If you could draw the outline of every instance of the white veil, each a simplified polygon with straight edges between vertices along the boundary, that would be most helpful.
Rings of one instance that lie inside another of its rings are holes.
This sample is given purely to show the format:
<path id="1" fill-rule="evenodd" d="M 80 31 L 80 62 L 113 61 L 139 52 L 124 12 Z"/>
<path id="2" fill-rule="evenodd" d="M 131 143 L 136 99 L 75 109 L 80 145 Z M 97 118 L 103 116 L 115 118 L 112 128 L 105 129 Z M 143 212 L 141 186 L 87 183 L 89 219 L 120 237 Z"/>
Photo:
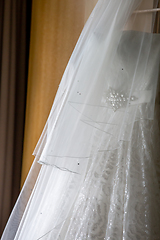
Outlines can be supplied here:
<path id="1" fill-rule="evenodd" d="M 133 125 L 136 119 L 141 118 L 141 114 L 137 108 L 138 104 L 143 102 L 143 117 L 153 119 L 154 111 L 155 95 L 159 62 L 157 51 L 153 46 L 158 45 L 159 38 L 145 32 L 147 26 L 144 24 L 142 32 L 128 32 L 122 31 L 130 15 L 140 1 L 99 1 L 92 13 L 82 33 L 64 74 L 49 117 L 44 131 L 34 152 L 35 157 L 42 163 L 56 166 L 64 170 L 65 169 L 80 173 L 82 164 L 77 165 L 77 161 L 80 163 L 86 162 L 90 157 L 91 153 L 91 148 L 94 143 L 94 136 L 97 129 L 102 132 L 114 135 L 111 144 L 114 148 L 118 140 L 129 140 L 132 134 Z M 113 91 L 125 96 L 121 99 L 124 107 L 113 106 L 110 101 L 105 101 Z M 148 82 L 148 86 L 145 86 L 146 78 L 150 78 L 151 74 L 154 80 Z M 117 124 L 113 111 L 118 112 L 118 120 L 121 124 Z M 144 85 L 138 80 L 144 78 Z M 95 152 L 102 147 L 97 145 Z M 149 63 L 154 61 L 155 65 Z"/>
<path id="2" fill-rule="evenodd" d="M 75 184 L 75 189 L 79 189 L 80 186 L 85 177 L 87 167 L 100 152 L 117 149 L 120 142 L 124 141 L 129 142 L 132 136 L 134 123 L 140 119 L 154 119 L 154 111 L 160 55 L 160 36 L 149 32 L 145 23 L 147 18 L 144 13 L 144 22 L 142 31 L 135 31 L 132 27 L 136 21 L 138 13 L 132 13 L 139 7 L 141 0 L 99 0 L 89 18 L 83 30 L 67 66 L 62 79 L 48 119 L 42 134 L 34 152 L 35 160 L 11 215 L 1 240 L 8 240 L 19 239 L 17 233 L 26 223 L 24 213 L 29 209 L 32 199 L 35 195 L 38 182 L 43 182 L 43 171 L 38 174 L 37 165 L 37 161 L 44 166 L 50 166 L 80 176 L 78 180 Z M 132 14 L 132 26 L 130 26 L 130 30 L 126 30 L 127 22 Z M 152 33 L 155 17 L 153 16 L 151 31 Z M 74 199 L 68 205 L 71 209 Z"/>

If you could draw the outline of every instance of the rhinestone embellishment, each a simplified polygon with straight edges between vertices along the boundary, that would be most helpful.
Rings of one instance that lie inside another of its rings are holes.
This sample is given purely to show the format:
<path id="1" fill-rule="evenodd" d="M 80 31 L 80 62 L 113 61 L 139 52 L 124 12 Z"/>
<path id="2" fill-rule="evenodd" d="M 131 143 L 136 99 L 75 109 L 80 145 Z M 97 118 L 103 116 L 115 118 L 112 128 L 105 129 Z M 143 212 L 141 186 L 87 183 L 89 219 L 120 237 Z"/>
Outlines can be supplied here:
<path id="1" fill-rule="evenodd" d="M 114 112 L 118 109 L 124 107 L 128 106 L 127 105 L 127 102 L 134 101 L 138 99 L 134 96 L 131 96 L 130 98 L 125 95 L 127 94 L 116 92 L 114 89 L 110 88 L 109 89 L 109 90 L 107 94 L 106 95 L 106 101 L 104 102 L 109 103 L 110 103 L 111 106 Z"/>

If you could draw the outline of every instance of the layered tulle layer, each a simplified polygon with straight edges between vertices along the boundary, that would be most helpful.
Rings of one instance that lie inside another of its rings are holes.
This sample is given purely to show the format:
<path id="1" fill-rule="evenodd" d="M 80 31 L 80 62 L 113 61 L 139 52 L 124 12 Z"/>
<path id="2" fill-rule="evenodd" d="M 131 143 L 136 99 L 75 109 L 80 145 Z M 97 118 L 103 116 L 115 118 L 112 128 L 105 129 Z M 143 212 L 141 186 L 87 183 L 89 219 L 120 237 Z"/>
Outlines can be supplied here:
<path id="1" fill-rule="evenodd" d="M 120 141 L 116 149 L 112 150 L 101 151 L 94 157 L 89 160 L 87 171 L 84 166 L 84 175 L 59 170 L 50 166 L 42 166 L 39 178 L 35 186 L 33 196 L 31 197 L 21 221 L 15 240 L 46 239 L 58 240 L 62 239 L 69 240 L 93 240 L 112 239 L 121 240 L 142 239 L 147 240 L 160 239 L 160 231 L 159 227 L 160 221 L 160 204 L 159 200 L 160 196 L 160 177 L 159 154 L 157 138 L 155 131 L 158 134 L 156 122 L 148 120 L 135 121 L 131 142 Z"/>

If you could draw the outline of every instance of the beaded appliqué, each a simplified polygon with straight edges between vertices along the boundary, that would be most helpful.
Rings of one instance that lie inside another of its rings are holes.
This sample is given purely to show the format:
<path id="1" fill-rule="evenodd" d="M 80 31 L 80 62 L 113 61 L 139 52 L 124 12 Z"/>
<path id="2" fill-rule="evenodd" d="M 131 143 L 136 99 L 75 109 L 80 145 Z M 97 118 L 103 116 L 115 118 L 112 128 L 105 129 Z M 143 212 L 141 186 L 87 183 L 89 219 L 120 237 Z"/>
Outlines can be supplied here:
<path id="1" fill-rule="evenodd" d="M 106 103 L 110 103 L 111 106 L 114 112 L 120 108 L 125 107 L 127 106 L 127 102 L 134 101 L 138 99 L 135 96 L 127 97 L 127 95 L 123 93 L 116 92 L 114 89 L 110 88 L 109 89 L 109 90 L 106 95 L 105 100 Z"/>

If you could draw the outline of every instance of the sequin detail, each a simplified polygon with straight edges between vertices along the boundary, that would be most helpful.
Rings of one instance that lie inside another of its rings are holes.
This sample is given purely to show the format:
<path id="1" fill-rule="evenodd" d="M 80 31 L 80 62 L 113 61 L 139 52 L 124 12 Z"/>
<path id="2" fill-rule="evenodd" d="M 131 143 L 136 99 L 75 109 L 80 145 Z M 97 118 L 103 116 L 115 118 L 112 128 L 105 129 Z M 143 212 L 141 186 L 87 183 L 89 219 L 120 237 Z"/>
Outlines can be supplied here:
<path id="1" fill-rule="evenodd" d="M 106 103 L 110 103 L 111 106 L 114 112 L 120 108 L 126 107 L 128 102 L 129 102 L 129 105 L 131 101 L 134 101 L 138 99 L 134 96 L 132 96 L 129 98 L 126 94 L 115 91 L 113 88 L 109 88 L 109 91 L 107 92 L 105 101 Z"/>

